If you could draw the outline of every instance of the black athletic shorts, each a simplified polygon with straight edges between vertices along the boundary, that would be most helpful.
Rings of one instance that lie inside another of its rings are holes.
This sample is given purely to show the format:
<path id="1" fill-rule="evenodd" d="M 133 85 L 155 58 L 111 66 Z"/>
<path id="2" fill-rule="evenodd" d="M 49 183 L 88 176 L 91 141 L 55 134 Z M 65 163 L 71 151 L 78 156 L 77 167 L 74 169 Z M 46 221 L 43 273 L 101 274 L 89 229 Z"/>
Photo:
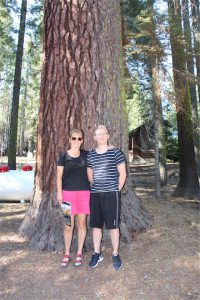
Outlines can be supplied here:
<path id="1" fill-rule="evenodd" d="M 102 228 L 105 222 L 105 224 L 106 229 L 114 229 L 119 228 L 120 218 L 121 209 L 120 196 L 120 192 L 116 191 L 112 191 L 114 192 L 105 192 L 91 193 L 90 200 L 90 227 L 93 228 Z"/>

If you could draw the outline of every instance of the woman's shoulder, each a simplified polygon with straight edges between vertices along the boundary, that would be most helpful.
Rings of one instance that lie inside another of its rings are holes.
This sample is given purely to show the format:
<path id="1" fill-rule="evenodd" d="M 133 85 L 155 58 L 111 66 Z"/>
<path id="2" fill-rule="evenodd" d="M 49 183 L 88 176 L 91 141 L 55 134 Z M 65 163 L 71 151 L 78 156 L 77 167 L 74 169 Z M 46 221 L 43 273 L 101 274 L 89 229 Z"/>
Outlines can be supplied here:
<path id="1" fill-rule="evenodd" d="M 62 158 L 66 156 L 67 152 L 62 150 L 59 152 L 59 157 L 63 157 Z"/>

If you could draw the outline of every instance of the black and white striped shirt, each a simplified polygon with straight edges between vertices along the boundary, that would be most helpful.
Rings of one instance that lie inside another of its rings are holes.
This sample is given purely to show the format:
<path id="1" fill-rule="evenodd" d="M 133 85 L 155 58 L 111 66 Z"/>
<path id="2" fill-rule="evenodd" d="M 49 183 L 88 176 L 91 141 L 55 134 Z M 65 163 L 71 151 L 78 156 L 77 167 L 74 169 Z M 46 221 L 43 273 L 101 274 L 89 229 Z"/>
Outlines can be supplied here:
<path id="1" fill-rule="evenodd" d="M 123 163 L 125 163 L 125 157 L 123 153 L 119 149 L 115 148 L 113 148 L 102 154 L 98 154 L 95 149 L 88 153 L 87 162 L 87 167 L 93 169 L 93 182 L 91 187 L 91 191 L 92 193 L 99 192 L 104 192 L 117 191 L 119 190 L 118 186 L 119 174 L 117 167 L 119 165 Z"/>

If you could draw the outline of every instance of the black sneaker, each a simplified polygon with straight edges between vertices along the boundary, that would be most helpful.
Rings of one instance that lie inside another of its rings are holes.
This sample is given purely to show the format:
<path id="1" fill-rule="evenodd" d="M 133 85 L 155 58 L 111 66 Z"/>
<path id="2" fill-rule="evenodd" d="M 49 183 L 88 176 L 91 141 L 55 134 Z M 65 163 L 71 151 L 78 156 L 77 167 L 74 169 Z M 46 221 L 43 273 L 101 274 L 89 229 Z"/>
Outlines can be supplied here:
<path id="1" fill-rule="evenodd" d="M 89 263 L 89 267 L 93 268 L 97 267 L 98 263 L 102 261 L 103 259 L 103 255 L 102 257 L 101 253 L 96 253 L 94 252 Z"/>
<path id="2" fill-rule="evenodd" d="M 122 265 L 121 260 L 119 255 L 115 254 L 113 254 L 112 257 L 113 265 L 113 269 L 116 270 L 117 270 L 121 269 Z"/>

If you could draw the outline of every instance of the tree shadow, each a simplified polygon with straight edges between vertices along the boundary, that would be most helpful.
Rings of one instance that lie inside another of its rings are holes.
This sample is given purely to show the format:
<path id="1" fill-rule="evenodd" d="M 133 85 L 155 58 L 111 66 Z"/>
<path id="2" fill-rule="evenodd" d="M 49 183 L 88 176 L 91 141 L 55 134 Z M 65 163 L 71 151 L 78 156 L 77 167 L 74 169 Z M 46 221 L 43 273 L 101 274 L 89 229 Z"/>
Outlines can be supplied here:
<path id="1" fill-rule="evenodd" d="M 16 214 L 17 213 L 17 215 L 24 215 L 26 213 L 27 209 L 23 209 L 25 210 L 19 210 L 21 211 L 15 212 L 17 211 L 7 212 L 0 212 L 0 216 L 1 218 L 9 216 L 15 216 Z"/>

